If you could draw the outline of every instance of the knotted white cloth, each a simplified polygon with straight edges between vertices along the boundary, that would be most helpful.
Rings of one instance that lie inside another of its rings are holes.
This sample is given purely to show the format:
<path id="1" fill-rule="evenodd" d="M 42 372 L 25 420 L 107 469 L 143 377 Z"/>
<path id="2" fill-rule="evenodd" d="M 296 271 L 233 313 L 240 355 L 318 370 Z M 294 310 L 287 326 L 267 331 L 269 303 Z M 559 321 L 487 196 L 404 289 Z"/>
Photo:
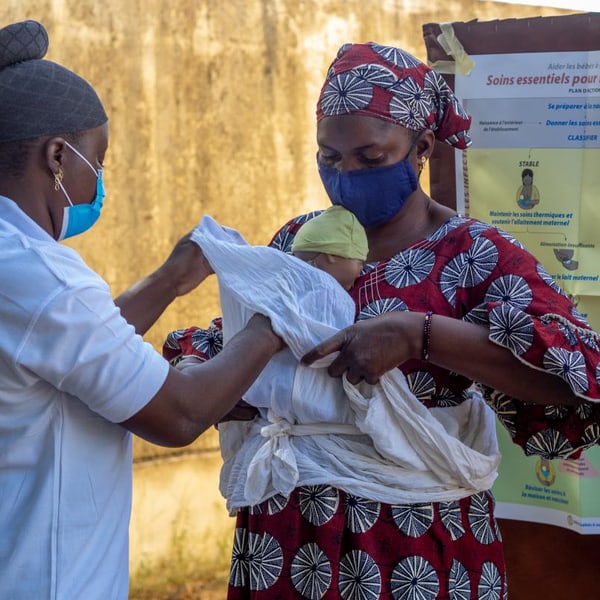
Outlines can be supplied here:
<path id="1" fill-rule="evenodd" d="M 283 338 L 289 347 L 274 356 L 243 398 L 258 408 L 261 415 L 251 422 L 228 422 L 218 425 L 224 465 L 221 472 L 220 489 L 232 514 L 240 506 L 254 505 L 277 494 L 287 495 L 298 485 L 331 484 L 355 495 L 392 504 L 403 504 L 455 500 L 489 488 L 495 479 L 500 458 L 496 439 L 494 414 L 474 390 L 469 399 L 454 407 L 427 409 L 410 391 L 405 377 L 398 368 L 386 373 L 376 385 L 351 383 L 330 377 L 326 368 L 336 356 L 329 356 L 307 368 L 298 361 L 313 346 L 354 322 L 355 303 L 333 277 L 289 255 L 266 246 L 250 246 L 236 230 L 223 227 L 206 215 L 192 234 L 217 275 L 223 319 L 224 344 L 258 311 L 270 318 L 274 331 Z"/>

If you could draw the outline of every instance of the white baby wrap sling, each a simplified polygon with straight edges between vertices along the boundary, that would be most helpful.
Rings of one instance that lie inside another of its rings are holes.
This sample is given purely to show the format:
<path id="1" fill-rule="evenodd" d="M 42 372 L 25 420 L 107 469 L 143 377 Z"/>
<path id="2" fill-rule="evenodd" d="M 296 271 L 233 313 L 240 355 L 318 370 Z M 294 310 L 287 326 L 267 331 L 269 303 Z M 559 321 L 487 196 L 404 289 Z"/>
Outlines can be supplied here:
<path id="1" fill-rule="evenodd" d="M 201 248 L 218 277 L 225 345 L 256 311 L 269 317 L 274 330 L 289 347 L 275 355 L 243 398 L 259 409 L 260 416 L 249 422 L 232 421 L 218 425 L 224 463 L 221 474 L 220 489 L 232 514 L 240 506 L 255 505 L 278 494 L 287 495 L 298 485 L 329 484 L 361 497 L 392 504 L 405 504 L 455 500 L 490 488 L 495 479 L 500 458 L 495 433 L 495 415 L 477 393 L 457 407 L 428 409 L 410 392 L 404 374 L 397 368 L 385 374 L 376 385 L 349 383 L 345 377 L 340 380 L 329 376 L 326 368 L 334 358 L 333 354 L 308 367 L 298 361 L 309 349 L 354 322 L 355 308 L 353 301 L 332 276 L 280 251 L 266 246 L 250 246 L 237 231 L 223 227 L 206 215 L 191 236 Z"/>

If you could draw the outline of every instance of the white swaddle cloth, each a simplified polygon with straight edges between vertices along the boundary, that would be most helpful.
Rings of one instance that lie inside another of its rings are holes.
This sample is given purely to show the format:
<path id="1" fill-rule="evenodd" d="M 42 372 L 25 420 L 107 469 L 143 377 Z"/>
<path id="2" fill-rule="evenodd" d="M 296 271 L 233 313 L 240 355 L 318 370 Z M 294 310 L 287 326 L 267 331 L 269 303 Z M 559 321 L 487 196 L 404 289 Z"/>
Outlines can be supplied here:
<path id="1" fill-rule="evenodd" d="M 228 422 L 218 425 L 224 463 L 219 486 L 231 512 L 241 506 L 254 505 L 277 494 L 288 495 L 297 485 L 332 484 L 349 493 L 392 504 L 455 500 L 490 488 L 495 479 L 500 458 L 496 439 L 494 414 L 477 393 L 456 407 L 427 409 L 410 391 L 403 373 L 397 368 L 383 375 L 377 385 L 351 385 L 345 377 L 340 380 L 328 376 L 326 368 L 336 356 L 332 354 L 307 368 L 298 361 L 310 349 L 354 321 L 355 307 L 351 298 L 332 276 L 282 252 L 266 246 L 250 246 L 236 230 L 223 227 L 206 215 L 191 236 L 201 248 L 218 277 L 225 345 L 256 311 L 269 317 L 275 332 L 284 339 L 288 347 L 274 356 L 243 398 L 260 409 L 261 416 L 251 422 Z"/>

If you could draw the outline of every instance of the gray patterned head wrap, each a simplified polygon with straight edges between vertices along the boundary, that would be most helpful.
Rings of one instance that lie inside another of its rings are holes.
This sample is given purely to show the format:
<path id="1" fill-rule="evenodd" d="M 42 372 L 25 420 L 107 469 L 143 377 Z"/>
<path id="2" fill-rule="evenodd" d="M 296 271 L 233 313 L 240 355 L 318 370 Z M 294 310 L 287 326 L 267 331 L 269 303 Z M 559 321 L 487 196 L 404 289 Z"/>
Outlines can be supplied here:
<path id="1" fill-rule="evenodd" d="M 48 48 L 48 36 L 44 26 L 37 22 L 29 20 L 6 26 L 0 30 L 0 143 L 31 139 L 47 135 L 73 133 L 97 127 L 107 122 L 108 118 L 97 94 L 88 82 L 68 69 L 51 61 L 43 60 Z"/>

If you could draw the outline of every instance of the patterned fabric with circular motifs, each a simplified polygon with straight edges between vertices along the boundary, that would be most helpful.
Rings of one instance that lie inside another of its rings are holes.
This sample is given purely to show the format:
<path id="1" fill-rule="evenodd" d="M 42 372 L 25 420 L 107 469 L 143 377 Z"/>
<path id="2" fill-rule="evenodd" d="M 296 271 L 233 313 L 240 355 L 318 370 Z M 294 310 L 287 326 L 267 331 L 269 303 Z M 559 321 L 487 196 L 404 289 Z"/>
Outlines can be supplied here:
<path id="1" fill-rule="evenodd" d="M 298 488 L 289 498 L 277 497 L 239 512 L 233 553 L 229 598 L 341 598 L 364 599 L 384 597 L 426 600 L 438 596 L 455 600 L 504 600 L 507 594 L 499 528 L 493 517 L 491 495 L 481 494 L 455 502 L 392 507 L 349 495 L 326 485 Z M 523 403 L 495 390 L 484 388 L 486 399 L 515 442 L 528 454 L 550 459 L 577 455 L 582 450 L 600 442 L 600 338 L 540 263 L 507 233 L 472 219 L 456 215 L 429 236 L 387 261 L 367 264 L 351 292 L 357 306 L 357 320 L 373 318 L 390 311 L 430 311 L 488 327 L 491 341 L 507 348 L 522 361 L 560 376 L 583 400 L 579 406 L 550 407 Z M 455 406 L 467 399 L 472 381 L 428 363 L 414 360 L 401 366 L 412 391 L 429 408 Z M 219 319 L 207 331 L 194 327 L 171 334 L 165 345 L 165 355 L 174 362 L 189 354 L 206 360 L 218 346 Z M 272 246 L 288 252 L 297 229 L 315 212 L 290 221 L 273 237 Z M 382 72 L 367 75 L 386 79 Z"/>
<path id="2" fill-rule="evenodd" d="M 528 454 L 536 453 L 549 459 L 568 456 L 576 457 L 580 451 L 599 442 L 596 432 L 600 423 L 600 338 L 543 266 L 509 234 L 477 220 L 456 216 L 447 221 L 436 231 L 387 261 L 368 264 L 351 292 L 357 305 L 357 320 L 372 318 L 389 311 L 410 310 L 447 315 L 487 327 L 492 341 L 511 350 L 519 359 L 561 377 L 587 404 L 550 412 L 542 405 L 529 405 L 484 387 L 486 398 L 515 442 Z M 473 383 L 462 377 L 421 361 L 411 361 L 402 366 L 413 392 L 428 407 L 452 406 L 464 401 L 466 389 Z M 182 356 L 189 354 L 208 359 L 221 348 L 218 334 L 221 325 L 218 319 L 206 330 L 195 327 L 173 332 L 164 345 L 164 355 L 175 362 Z M 294 219 L 281 228 L 272 241 L 274 247 L 288 252 L 296 232 L 304 222 L 320 212 L 316 211 Z"/>
<path id="3" fill-rule="evenodd" d="M 311 600 L 377 600 L 383 598 L 402 600 L 435 600 L 440 597 L 455 600 L 506 600 L 507 592 L 501 541 L 493 512 L 493 500 L 490 493 L 483 493 L 457 502 L 424 504 L 416 506 L 392 506 L 356 497 L 326 485 L 301 487 L 294 491 L 283 508 L 275 514 L 269 514 L 267 500 L 257 510 L 241 509 L 237 517 L 228 593 L 228 600 L 305 598 Z M 459 539 L 461 552 L 452 549 Z"/>
<path id="4" fill-rule="evenodd" d="M 317 120 L 333 116 L 352 114 L 362 114 L 397 124 L 415 132 L 431 128 L 436 138 L 458 148 L 465 149 L 471 142 L 468 132 L 471 120 L 445 80 L 428 66 L 402 49 L 370 42 L 365 44 L 343 44 L 329 68 L 317 104 Z"/>

